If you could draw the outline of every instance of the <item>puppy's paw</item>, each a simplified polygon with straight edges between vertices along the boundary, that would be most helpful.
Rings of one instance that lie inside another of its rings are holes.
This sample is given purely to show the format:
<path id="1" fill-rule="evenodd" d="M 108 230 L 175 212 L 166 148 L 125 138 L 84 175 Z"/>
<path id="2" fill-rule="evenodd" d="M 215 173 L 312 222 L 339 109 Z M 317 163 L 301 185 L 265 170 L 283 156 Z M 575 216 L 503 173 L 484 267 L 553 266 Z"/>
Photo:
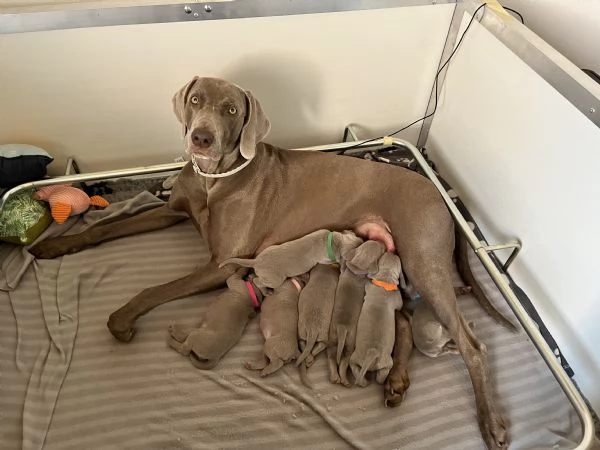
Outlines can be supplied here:
<path id="1" fill-rule="evenodd" d="M 387 407 L 398 407 L 402 402 L 410 385 L 410 382 L 407 370 L 394 368 L 386 380 L 384 388 L 384 405 Z"/>
<path id="2" fill-rule="evenodd" d="M 171 324 L 168 328 L 169 335 L 176 341 L 180 343 L 186 342 L 185 341 L 188 336 L 188 333 L 179 325 L 175 324 Z"/>

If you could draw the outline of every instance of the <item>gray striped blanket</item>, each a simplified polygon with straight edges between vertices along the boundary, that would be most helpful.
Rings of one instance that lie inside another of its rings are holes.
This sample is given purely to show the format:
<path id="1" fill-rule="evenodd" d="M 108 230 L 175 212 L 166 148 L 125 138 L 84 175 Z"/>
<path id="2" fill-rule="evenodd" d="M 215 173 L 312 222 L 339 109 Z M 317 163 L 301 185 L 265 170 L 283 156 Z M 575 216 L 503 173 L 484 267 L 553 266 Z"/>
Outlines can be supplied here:
<path id="1" fill-rule="evenodd" d="M 108 315 L 145 287 L 180 277 L 207 260 L 208 254 L 199 235 L 188 221 L 170 228 L 115 241 L 55 260 L 23 261 L 25 269 L 0 290 L 0 449 L 164 449 L 269 448 L 458 449 L 483 449 L 476 419 L 472 389 L 464 363 L 458 355 L 433 359 L 414 353 L 411 362 L 411 387 L 401 408 L 385 409 L 380 385 L 349 389 L 329 383 L 325 358 L 321 356 L 309 371 L 315 390 L 309 390 L 300 383 L 297 368 L 289 366 L 265 380 L 243 368 L 243 361 L 259 356 L 262 342 L 256 318 L 249 324 L 240 343 L 211 371 L 197 371 L 187 359 L 166 347 L 166 327 L 173 322 L 192 323 L 215 297 L 216 293 L 195 296 L 162 306 L 138 320 L 139 332 L 129 344 L 118 343 L 105 328 Z M 512 449 L 572 448 L 581 438 L 579 419 L 524 332 L 512 335 L 488 318 L 469 295 L 460 299 L 460 308 L 488 347 L 499 404 L 509 426 Z M 508 313 L 508 308 L 473 254 L 476 274 L 501 310 Z M 4 248 L 4 262 L 15 260 L 16 249 Z M 19 273 L 5 264 L 1 276 Z"/>

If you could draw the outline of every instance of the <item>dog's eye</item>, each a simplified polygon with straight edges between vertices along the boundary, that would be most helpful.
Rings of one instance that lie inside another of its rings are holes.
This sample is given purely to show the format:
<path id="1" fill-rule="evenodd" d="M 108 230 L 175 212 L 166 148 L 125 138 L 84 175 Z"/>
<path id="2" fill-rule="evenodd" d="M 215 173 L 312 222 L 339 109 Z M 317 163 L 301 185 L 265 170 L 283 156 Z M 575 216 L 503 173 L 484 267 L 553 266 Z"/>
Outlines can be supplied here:
<path id="1" fill-rule="evenodd" d="M 230 106 L 228 110 L 229 114 L 234 115 L 237 113 L 237 108 L 234 106 Z"/>
<path id="2" fill-rule="evenodd" d="M 199 102 L 199 100 L 197 96 L 192 96 L 190 100 L 192 104 L 198 104 Z"/>

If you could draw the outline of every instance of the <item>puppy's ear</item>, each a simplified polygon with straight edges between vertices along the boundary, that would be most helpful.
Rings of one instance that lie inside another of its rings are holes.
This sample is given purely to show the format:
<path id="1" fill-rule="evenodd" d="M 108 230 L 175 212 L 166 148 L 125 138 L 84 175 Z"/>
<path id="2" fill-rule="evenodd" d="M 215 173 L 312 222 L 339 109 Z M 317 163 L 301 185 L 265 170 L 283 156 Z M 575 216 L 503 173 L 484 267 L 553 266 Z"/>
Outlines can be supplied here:
<path id="1" fill-rule="evenodd" d="M 256 149 L 256 145 L 264 139 L 270 131 L 271 125 L 260 104 L 250 91 L 244 91 L 246 98 L 246 114 L 244 123 L 240 137 L 240 154 L 246 159 L 252 159 L 255 155 Z"/>
<path id="2" fill-rule="evenodd" d="M 379 267 L 378 263 L 380 258 L 385 253 L 385 247 L 379 241 L 368 240 L 357 248 L 352 258 L 346 261 L 347 266 L 354 272 L 373 274 L 377 272 Z"/>
<path id="3" fill-rule="evenodd" d="M 182 136 L 185 138 L 188 132 L 187 121 L 185 115 L 185 108 L 189 99 L 189 93 L 195 84 L 200 78 L 196 76 L 184 86 L 176 92 L 172 99 L 173 108 L 175 115 L 180 123 L 182 124 Z"/>
<path id="4" fill-rule="evenodd" d="M 407 284 L 404 275 L 401 263 L 401 259 L 397 256 L 397 262 L 396 262 L 399 275 L 398 276 L 400 286 L 403 290 L 407 288 Z"/>

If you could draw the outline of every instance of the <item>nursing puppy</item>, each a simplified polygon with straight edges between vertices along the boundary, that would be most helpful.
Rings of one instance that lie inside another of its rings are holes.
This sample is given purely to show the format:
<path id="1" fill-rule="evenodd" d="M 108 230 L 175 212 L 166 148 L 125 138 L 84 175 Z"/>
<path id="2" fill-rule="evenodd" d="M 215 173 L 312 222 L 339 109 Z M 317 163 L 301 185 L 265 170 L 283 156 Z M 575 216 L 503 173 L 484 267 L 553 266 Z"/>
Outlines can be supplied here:
<path id="1" fill-rule="evenodd" d="M 339 276 L 339 266 L 318 264 L 311 270 L 309 281 L 300 295 L 298 306 L 299 310 L 298 331 L 302 353 L 295 364 L 299 365 L 305 361 L 308 366 L 312 365 L 312 359 L 327 347 L 328 334 Z"/>
<path id="2" fill-rule="evenodd" d="M 283 284 L 274 290 L 273 294 L 266 297 L 261 305 L 260 322 L 260 327 L 265 340 L 262 358 L 256 361 L 247 361 L 244 366 L 251 370 L 260 370 L 263 377 L 272 374 L 288 363 L 297 358 L 300 354 L 298 344 L 298 301 L 300 293 L 308 279 L 308 274 L 299 277 L 287 279 Z M 301 371 L 301 378 L 304 385 L 311 386 L 305 378 L 304 365 Z"/>
<path id="3" fill-rule="evenodd" d="M 428 302 L 420 300 L 414 308 L 411 322 L 414 345 L 422 354 L 434 358 L 448 354 L 459 354 L 457 346 L 447 330 L 441 323 L 435 314 Z M 455 287 L 455 292 L 457 296 L 470 292 L 463 287 Z M 473 329 L 472 321 L 467 324 Z"/>
<path id="4" fill-rule="evenodd" d="M 218 296 L 203 315 L 197 329 L 190 329 L 177 324 L 169 326 L 167 341 L 169 346 L 184 356 L 188 356 L 195 367 L 206 370 L 214 368 L 223 356 L 239 341 L 249 318 L 255 315 L 255 308 L 257 304 L 253 302 L 253 297 L 249 289 L 255 291 L 252 285 L 248 282 L 244 281 L 242 277 L 248 270 L 242 269 L 235 273 L 226 280 L 228 289 Z"/>
<path id="5" fill-rule="evenodd" d="M 343 259 L 348 252 L 362 244 L 362 239 L 358 237 L 351 231 L 346 231 L 342 233 L 322 229 L 309 234 L 301 238 L 278 245 L 274 245 L 265 249 L 255 259 L 229 258 L 222 262 L 219 267 L 234 264 L 244 267 L 252 267 L 256 275 L 254 282 L 257 287 L 265 292 L 267 288 L 273 289 L 278 287 L 288 278 L 300 275 L 309 271 L 317 264 L 329 264 Z"/>
<path id="6" fill-rule="evenodd" d="M 371 280 L 365 287 L 365 298 L 357 326 L 356 347 L 350 359 L 350 366 L 357 385 L 363 387 L 368 384 L 365 376 L 367 371 L 376 371 L 376 382 L 383 385 L 393 365 L 392 355 L 395 339 L 395 311 L 402 308 L 402 298 L 397 284 L 404 285 L 400 259 L 396 254 L 386 252 L 378 261 L 376 272 L 367 274 Z"/>
<path id="7" fill-rule="evenodd" d="M 375 273 L 378 259 L 385 253 L 385 246 L 378 241 L 368 240 L 349 253 L 349 259 L 342 261 L 342 267 L 336 292 L 333 312 L 329 332 L 328 344 L 327 348 L 330 378 L 331 383 L 340 383 L 345 386 L 350 386 L 348 375 L 349 360 L 355 348 L 357 325 L 365 297 L 365 286 L 368 280 L 366 276 L 369 272 Z"/>

